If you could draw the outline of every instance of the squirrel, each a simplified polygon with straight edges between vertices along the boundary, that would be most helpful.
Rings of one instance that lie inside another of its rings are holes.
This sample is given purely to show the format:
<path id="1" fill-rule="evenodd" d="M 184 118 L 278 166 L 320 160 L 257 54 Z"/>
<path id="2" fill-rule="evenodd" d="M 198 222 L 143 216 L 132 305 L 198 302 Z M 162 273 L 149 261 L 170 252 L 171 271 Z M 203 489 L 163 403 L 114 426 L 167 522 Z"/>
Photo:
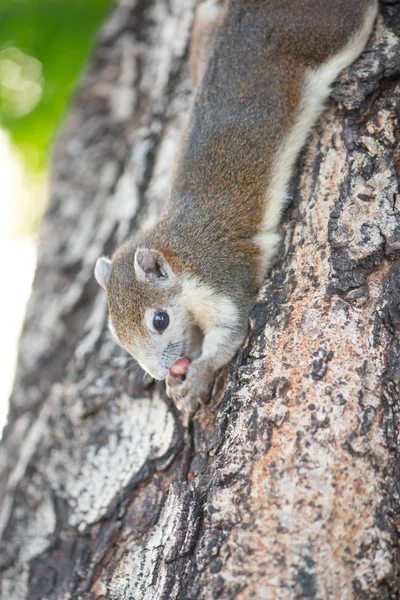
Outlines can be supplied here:
<path id="1" fill-rule="evenodd" d="M 373 26 L 378 8 L 376 0 L 208 0 L 197 7 L 190 50 L 189 67 L 196 89 L 187 124 L 183 132 L 177 154 L 167 208 L 150 231 L 120 247 L 110 259 L 101 256 L 96 263 L 95 276 L 106 292 L 109 311 L 109 327 L 117 340 L 154 379 L 167 379 L 167 392 L 187 419 L 208 393 L 217 371 L 232 359 L 244 341 L 248 331 L 248 316 L 279 241 L 277 230 L 296 160 L 329 94 L 330 86 L 342 70 L 353 62 L 363 50 Z"/>

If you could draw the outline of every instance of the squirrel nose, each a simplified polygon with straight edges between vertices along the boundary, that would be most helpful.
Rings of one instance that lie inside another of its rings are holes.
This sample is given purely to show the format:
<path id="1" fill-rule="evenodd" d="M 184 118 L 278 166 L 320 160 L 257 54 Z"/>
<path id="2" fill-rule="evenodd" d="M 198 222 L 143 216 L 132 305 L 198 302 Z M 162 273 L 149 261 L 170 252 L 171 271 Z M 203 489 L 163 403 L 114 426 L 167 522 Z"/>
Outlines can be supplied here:
<path id="1" fill-rule="evenodd" d="M 160 365 L 156 364 L 141 364 L 142 368 L 153 378 L 157 380 L 161 380 L 165 379 L 168 374 L 168 369 L 165 368 Z"/>

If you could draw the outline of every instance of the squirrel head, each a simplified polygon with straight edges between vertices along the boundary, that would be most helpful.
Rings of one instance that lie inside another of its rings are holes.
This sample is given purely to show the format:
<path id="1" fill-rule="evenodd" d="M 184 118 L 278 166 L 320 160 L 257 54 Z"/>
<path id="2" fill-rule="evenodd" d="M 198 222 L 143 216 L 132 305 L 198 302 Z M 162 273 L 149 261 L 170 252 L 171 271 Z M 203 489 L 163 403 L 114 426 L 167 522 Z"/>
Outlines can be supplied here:
<path id="1" fill-rule="evenodd" d="M 156 379 L 163 379 L 167 376 L 169 368 L 186 352 L 191 324 L 191 318 L 182 299 L 182 288 L 181 277 L 173 269 L 162 251 L 155 249 L 127 244 L 118 250 L 111 260 L 105 257 L 99 258 L 95 268 L 95 276 L 98 282 L 106 290 L 109 312 L 109 324 L 111 332 L 117 340 L 138 362 L 143 369 Z"/>

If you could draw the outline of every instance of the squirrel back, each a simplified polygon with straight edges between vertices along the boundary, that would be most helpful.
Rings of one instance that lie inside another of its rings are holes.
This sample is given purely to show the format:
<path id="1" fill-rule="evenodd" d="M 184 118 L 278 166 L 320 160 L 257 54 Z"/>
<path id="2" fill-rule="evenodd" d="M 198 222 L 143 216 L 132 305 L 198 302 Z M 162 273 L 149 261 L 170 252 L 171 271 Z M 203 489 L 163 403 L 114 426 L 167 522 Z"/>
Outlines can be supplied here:
<path id="1" fill-rule="evenodd" d="M 241 285 L 238 263 L 248 272 L 250 266 L 258 271 L 256 286 L 260 284 L 277 240 L 276 230 L 286 197 L 286 188 L 292 174 L 295 160 L 324 104 L 331 83 L 347 64 L 351 63 L 364 47 L 376 14 L 376 2 L 369 0 L 249 0 L 232 1 L 224 5 L 217 30 L 210 43 L 209 58 L 199 85 L 178 153 L 169 202 L 169 210 L 145 241 L 174 252 L 206 280 L 231 287 L 237 276 Z M 215 282 L 215 272 L 222 271 L 222 278 Z"/>

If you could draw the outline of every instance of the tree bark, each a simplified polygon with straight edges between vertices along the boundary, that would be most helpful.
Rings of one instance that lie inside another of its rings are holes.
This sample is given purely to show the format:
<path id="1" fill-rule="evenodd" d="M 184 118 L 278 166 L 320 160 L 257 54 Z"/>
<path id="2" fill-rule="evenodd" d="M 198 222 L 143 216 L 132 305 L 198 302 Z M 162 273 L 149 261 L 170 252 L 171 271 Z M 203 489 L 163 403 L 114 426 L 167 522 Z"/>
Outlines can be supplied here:
<path id="1" fill-rule="evenodd" d="M 40 231 L 39 261 L 20 346 L 19 363 L 7 426 L 0 449 L 1 600 L 280 599 L 399 599 L 400 468 L 399 429 L 400 390 L 400 201 L 398 196 L 400 69 L 400 1 L 385 0 L 374 34 L 364 55 L 340 78 L 325 111 L 302 153 L 283 220 L 281 249 L 251 314 L 249 337 L 234 362 L 217 377 L 209 403 L 201 407 L 187 432 L 181 424 L 178 412 L 166 398 L 163 384 L 150 383 L 107 334 L 105 298 L 92 276 L 95 259 L 104 252 L 108 254 L 130 234 L 154 222 L 166 198 L 176 146 L 192 93 L 187 66 L 187 51 L 195 0 L 120 0 L 100 34 L 97 47 L 54 150 L 50 203 Z"/>

